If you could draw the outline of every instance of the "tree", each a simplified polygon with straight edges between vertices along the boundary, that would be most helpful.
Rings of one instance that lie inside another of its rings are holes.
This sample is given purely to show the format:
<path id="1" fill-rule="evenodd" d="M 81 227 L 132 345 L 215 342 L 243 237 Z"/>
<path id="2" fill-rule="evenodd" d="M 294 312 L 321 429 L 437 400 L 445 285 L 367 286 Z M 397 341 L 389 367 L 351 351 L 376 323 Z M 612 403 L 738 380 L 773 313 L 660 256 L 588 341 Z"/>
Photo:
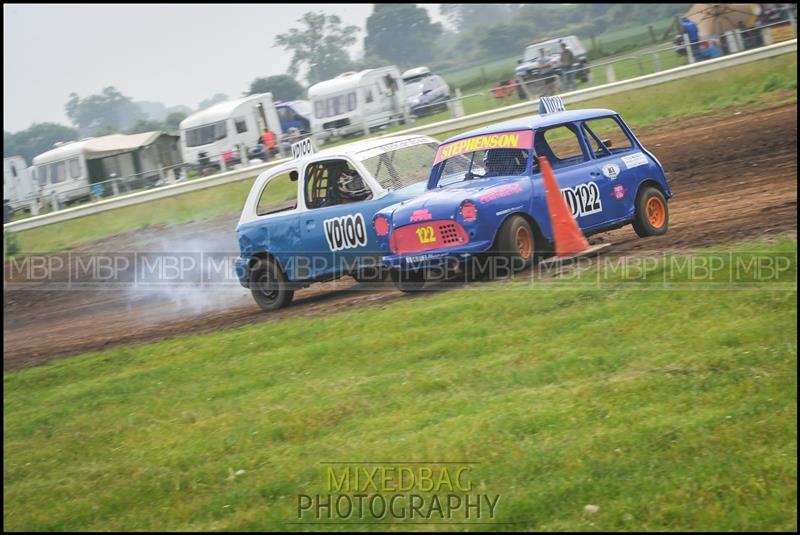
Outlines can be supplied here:
<path id="1" fill-rule="evenodd" d="M 126 132 L 129 134 L 135 134 L 154 131 L 161 131 L 165 129 L 164 124 L 160 121 L 149 119 L 141 119 L 131 128 Z"/>
<path id="2" fill-rule="evenodd" d="M 289 101 L 298 99 L 303 97 L 305 93 L 304 88 L 292 77 L 288 75 L 276 75 L 272 76 L 257 78 L 251 82 L 250 88 L 246 94 L 248 95 L 271 92 L 273 99 L 283 101 Z"/>
<path id="3" fill-rule="evenodd" d="M 185 112 L 177 111 L 171 113 L 166 117 L 164 126 L 167 132 L 174 132 L 179 130 L 179 126 L 180 122 L 184 120 L 188 116 Z"/>
<path id="4" fill-rule="evenodd" d="M 79 134 L 75 129 L 54 123 L 37 123 L 25 130 L 14 133 L 4 132 L 4 157 L 21 155 L 29 165 L 34 157 L 53 148 L 54 144 L 58 142 L 67 142 L 79 139 Z"/>
<path id="5" fill-rule="evenodd" d="M 510 51 L 522 51 L 527 43 L 531 40 L 532 34 L 530 25 L 525 23 L 519 23 L 515 22 L 507 24 L 499 24 L 489 27 L 479 41 L 479 48 L 483 51 L 486 56 L 499 56 L 508 55 Z"/>
<path id="6" fill-rule="evenodd" d="M 326 15 L 322 13 L 307 12 L 297 21 L 306 27 L 300 29 L 292 28 L 286 33 L 276 35 L 273 47 L 279 46 L 293 54 L 287 74 L 296 79 L 302 67 L 307 69 L 306 80 L 310 84 L 331 78 L 349 69 L 352 63 L 346 49 L 356 42 L 355 33 L 359 31 L 358 27 L 353 25 L 343 26 L 340 18 L 335 15 Z"/>
<path id="7" fill-rule="evenodd" d="M 414 4 L 375 4 L 373 12 L 367 19 L 367 33 L 364 44 L 365 56 L 379 56 L 401 66 L 410 66 L 430 61 L 433 57 L 435 42 L 442 31 L 442 26 L 438 23 L 431 23 L 427 10 Z"/>
<path id="8" fill-rule="evenodd" d="M 75 93 L 71 93 L 68 101 L 65 106 L 66 114 L 78 129 L 82 136 L 100 130 L 122 131 L 132 127 L 138 120 L 146 118 L 141 110 L 130 98 L 125 96 L 113 87 L 105 87 L 100 95 L 91 95 L 82 99 Z"/>
<path id="9" fill-rule="evenodd" d="M 202 101 L 198 105 L 198 111 L 209 107 L 217 103 L 222 102 L 228 100 L 228 96 L 224 94 L 219 93 L 211 97 Z"/>
<path id="10" fill-rule="evenodd" d="M 507 21 L 511 20 L 511 15 L 515 12 L 519 5 L 517 4 L 440 4 L 440 14 L 446 18 L 451 25 L 458 32 L 467 32 L 475 29 L 479 27 L 486 27 L 494 23 Z"/>

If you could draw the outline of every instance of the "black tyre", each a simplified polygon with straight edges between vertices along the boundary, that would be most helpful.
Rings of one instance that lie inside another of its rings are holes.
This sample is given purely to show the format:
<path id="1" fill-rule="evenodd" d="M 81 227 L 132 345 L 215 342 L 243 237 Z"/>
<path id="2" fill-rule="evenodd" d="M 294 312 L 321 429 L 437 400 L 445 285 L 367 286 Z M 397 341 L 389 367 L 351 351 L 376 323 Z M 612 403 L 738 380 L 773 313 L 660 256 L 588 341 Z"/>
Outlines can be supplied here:
<path id="1" fill-rule="evenodd" d="M 495 264 L 497 276 L 507 276 L 530 266 L 533 262 L 535 247 L 534 233 L 526 218 L 516 215 L 510 217 L 504 222 L 499 231 L 496 243 L 496 256 L 498 260 Z"/>
<path id="2" fill-rule="evenodd" d="M 289 305 L 293 298 L 294 291 L 290 287 L 286 276 L 278 264 L 270 258 L 259 259 L 257 264 L 251 269 L 250 286 L 252 295 L 257 304 L 265 311 L 274 311 Z"/>
<path id="3" fill-rule="evenodd" d="M 422 291 L 425 284 L 425 273 L 422 269 L 410 271 L 401 271 L 394 268 L 391 272 L 392 281 L 399 290 L 406 293 L 413 293 Z"/>
<path id="4" fill-rule="evenodd" d="M 666 198 L 660 190 L 652 186 L 647 186 L 641 189 L 636 200 L 636 210 L 632 226 L 639 237 L 645 237 L 665 234 L 668 230 L 669 216 L 668 204 Z"/>
<path id="5" fill-rule="evenodd" d="M 382 282 L 384 273 L 382 269 L 375 267 L 363 267 L 360 268 L 352 274 L 353 278 L 358 282 L 362 284 L 367 284 L 371 283 Z"/>

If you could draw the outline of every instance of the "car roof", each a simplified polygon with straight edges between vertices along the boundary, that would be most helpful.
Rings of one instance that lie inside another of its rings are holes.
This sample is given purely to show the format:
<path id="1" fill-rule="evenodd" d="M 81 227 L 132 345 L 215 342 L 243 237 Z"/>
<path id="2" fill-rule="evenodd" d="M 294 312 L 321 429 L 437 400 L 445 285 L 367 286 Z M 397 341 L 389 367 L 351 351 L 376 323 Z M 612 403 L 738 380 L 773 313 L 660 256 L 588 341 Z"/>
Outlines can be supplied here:
<path id="1" fill-rule="evenodd" d="M 365 139 L 342 145 L 320 150 L 308 156 L 315 158 L 320 156 L 325 157 L 348 156 L 357 160 L 357 155 L 361 153 L 375 148 L 400 142 L 411 139 L 424 138 L 429 138 L 429 136 L 418 134 L 409 134 L 405 135 L 399 135 Z M 297 164 L 297 160 L 291 160 L 273 168 L 269 169 L 270 175 L 283 170 L 294 168 Z"/>
<path id="2" fill-rule="evenodd" d="M 442 144 L 479 135 L 498 133 L 507 131 L 518 130 L 532 130 L 551 126 L 567 122 L 571 122 L 618 114 L 614 111 L 609 109 L 578 109 L 552 113 L 544 115 L 534 115 L 526 117 L 502 122 L 468 131 L 444 140 Z"/>

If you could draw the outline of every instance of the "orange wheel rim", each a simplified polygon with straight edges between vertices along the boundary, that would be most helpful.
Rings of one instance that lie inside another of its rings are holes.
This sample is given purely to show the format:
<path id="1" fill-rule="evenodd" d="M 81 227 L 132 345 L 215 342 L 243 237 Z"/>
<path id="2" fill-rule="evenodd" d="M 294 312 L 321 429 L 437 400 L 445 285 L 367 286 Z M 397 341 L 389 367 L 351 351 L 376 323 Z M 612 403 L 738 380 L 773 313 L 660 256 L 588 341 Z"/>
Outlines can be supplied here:
<path id="1" fill-rule="evenodd" d="M 656 229 L 663 227 L 666 217 L 666 210 L 664 204 L 660 198 L 654 196 L 647 200 L 646 207 L 645 207 L 648 220 L 651 226 Z"/>
<path id="2" fill-rule="evenodd" d="M 519 227 L 516 232 L 515 241 L 518 255 L 524 260 L 527 260 L 531 256 L 533 248 L 533 242 L 532 237 L 529 231 L 523 227 Z"/>

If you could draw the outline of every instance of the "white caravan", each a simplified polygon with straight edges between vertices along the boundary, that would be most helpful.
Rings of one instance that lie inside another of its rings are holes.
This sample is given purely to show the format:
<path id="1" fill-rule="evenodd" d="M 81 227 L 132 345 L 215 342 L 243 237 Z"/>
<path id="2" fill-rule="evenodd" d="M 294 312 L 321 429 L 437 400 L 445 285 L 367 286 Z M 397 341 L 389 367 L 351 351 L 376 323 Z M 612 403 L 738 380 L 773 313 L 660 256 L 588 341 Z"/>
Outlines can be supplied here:
<path id="1" fill-rule="evenodd" d="M 232 151 L 237 161 L 240 153 L 237 149 L 237 144 L 249 149 L 258 144 L 265 124 L 270 131 L 274 133 L 276 142 L 282 131 L 281 124 L 270 92 L 218 103 L 210 107 L 192 114 L 180 123 L 181 148 L 184 162 L 203 167 L 220 167 L 221 154 Z"/>
<path id="2" fill-rule="evenodd" d="M 344 73 L 333 79 L 317 83 L 308 89 L 308 97 L 313 107 L 311 126 L 312 133 L 316 138 L 324 140 L 333 136 L 343 136 L 363 132 L 389 124 L 394 121 L 405 121 L 408 116 L 408 109 L 404 94 L 404 86 L 399 69 L 395 65 L 374 69 Z"/>
<path id="3" fill-rule="evenodd" d="M 28 167 L 23 157 L 19 156 L 4 158 L 4 169 L 3 190 L 4 202 L 6 202 L 15 210 L 28 207 L 33 199 L 37 196 L 37 189 L 33 181 L 31 171 Z"/>
<path id="4" fill-rule="evenodd" d="M 82 140 L 59 144 L 53 149 L 33 158 L 33 164 L 35 168 L 36 180 L 40 196 L 49 201 L 55 198 L 60 204 L 90 197 L 90 181 L 84 147 L 92 138 Z"/>

